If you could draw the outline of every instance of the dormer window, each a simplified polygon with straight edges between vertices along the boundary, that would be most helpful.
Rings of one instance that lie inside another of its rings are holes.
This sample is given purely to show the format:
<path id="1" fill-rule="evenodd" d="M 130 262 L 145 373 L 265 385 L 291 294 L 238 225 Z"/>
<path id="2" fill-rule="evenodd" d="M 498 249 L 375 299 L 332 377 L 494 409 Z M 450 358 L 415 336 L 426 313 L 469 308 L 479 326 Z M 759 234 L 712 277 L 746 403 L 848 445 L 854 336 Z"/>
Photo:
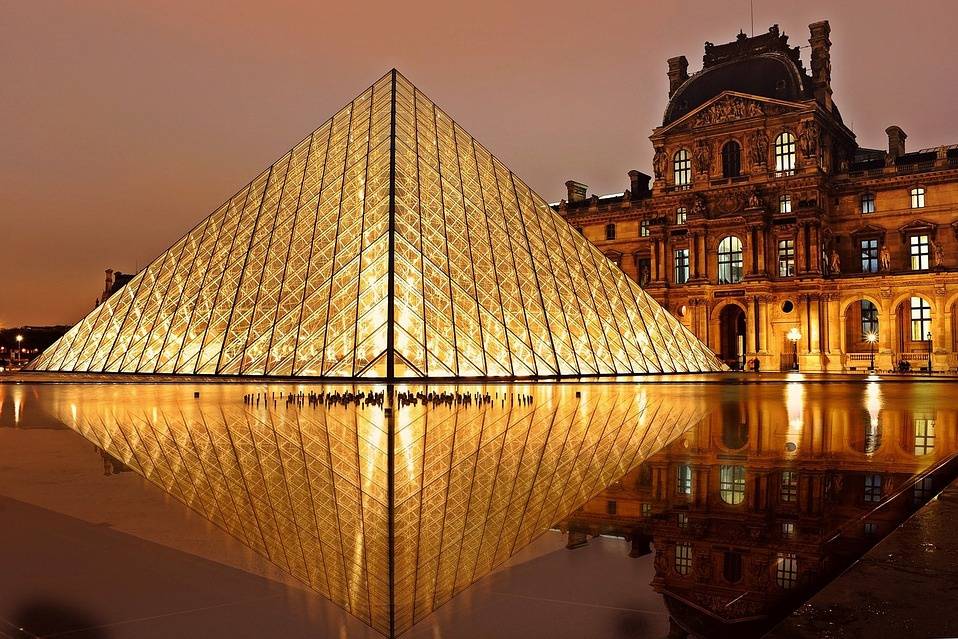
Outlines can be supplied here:
<path id="1" fill-rule="evenodd" d="M 775 140 L 774 147 L 775 155 L 776 171 L 777 175 L 793 175 L 796 167 L 796 140 L 794 135 L 789 132 L 782 132 Z"/>
<path id="2" fill-rule="evenodd" d="M 692 179 L 691 160 L 689 152 L 685 149 L 681 149 L 675 153 L 673 159 L 674 183 L 676 187 L 688 187 L 691 183 Z"/>
<path id="3" fill-rule="evenodd" d="M 910 190 L 910 204 L 912 209 L 925 208 L 925 191 L 924 187 L 917 187 Z"/>
<path id="4" fill-rule="evenodd" d="M 870 214 L 874 213 L 876 209 L 875 204 L 875 193 L 866 192 L 861 195 L 861 214 Z"/>

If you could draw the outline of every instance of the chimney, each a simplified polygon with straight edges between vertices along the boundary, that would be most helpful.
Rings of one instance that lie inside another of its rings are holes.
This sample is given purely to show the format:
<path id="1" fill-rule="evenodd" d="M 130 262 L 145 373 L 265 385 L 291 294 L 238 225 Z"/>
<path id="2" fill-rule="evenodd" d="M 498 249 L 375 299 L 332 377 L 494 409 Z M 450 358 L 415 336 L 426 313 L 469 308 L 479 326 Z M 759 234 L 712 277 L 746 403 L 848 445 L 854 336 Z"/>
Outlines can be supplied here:
<path id="1" fill-rule="evenodd" d="M 688 71 L 688 62 L 685 56 L 680 56 L 667 59 L 668 60 L 669 95 L 670 98 L 685 81 L 689 78 Z"/>
<path id="2" fill-rule="evenodd" d="M 628 174 L 630 181 L 630 193 L 632 198 L 637 198 L 649 192 L 650 186 L 651 176 L 648 175 L 636 170 L 631 170 Z"/>
<path id="3" fill-rule="evenodd" d="M 113 273 L 113 269 L 105 269 L 105 278 L 104 299 L 108 296 L 114 281 Z"/>
<path id="4" fill-rule="evenodd" d="M 831 68 L 830 55 L 830 26 L 828 21 L 821 21 L 809 25 L 810 35 L 812 83 L 814 95 L 817 102 L 828 111 L 832 110 Z"/>
<path id="5" fill-rule="evenodd" d="M 567 198 L 569 203 L 573 203 L 585 200 L 587 196 L 587 185 L 573 180 L 569 180 L 565 184 L 567 188 Z"/>
<path id="6" fill-rule="evenodd" d="M 894 125 L 887 128 L 886 132 L 888 140 L 888 156 L 892 161 L 905 153 L 905 141 L 908 135 L 899 127 Z"/>

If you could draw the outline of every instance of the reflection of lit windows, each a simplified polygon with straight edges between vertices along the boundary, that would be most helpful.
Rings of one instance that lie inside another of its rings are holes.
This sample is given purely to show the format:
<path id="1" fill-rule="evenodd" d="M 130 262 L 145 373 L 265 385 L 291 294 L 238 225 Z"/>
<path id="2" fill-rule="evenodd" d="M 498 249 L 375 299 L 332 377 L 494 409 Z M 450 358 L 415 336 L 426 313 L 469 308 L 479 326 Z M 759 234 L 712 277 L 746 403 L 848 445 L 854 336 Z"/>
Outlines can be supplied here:
<path id="1" fill-rule="evenodd" d="M 795 532 L 795 526 L 793 522 L 782 522 L 781 527 L 782 532 L 782 536 L 786 538 L 790 538 L 794 536 Z"/>
<path id="2" fill-rule="evenodd" d="M 915 438 L 915 455 L 927 455 L 934 451 L 935 443 L 935 420 L 922 418 L 914 418 Z"/>
<path id="3" fill-rule="evenodd" d="M 675 153 L 673 158 L 674 180 L 675 186 L 682 187 L 686 187 L 691 184 L 691 159 L 687 150 L 683 149 Z"/>
<path id="4" fill-rule="evenodd" d="M 795 136 L 788 132 L 784 132 L 776 138 L 774 144 L 775 160 L 777 173 L 783 175 L 788 175 L 793 174 L 796 166 L 796 143 Z"/>
<path id="5" fill-rule="evenodd" d="M 797 568 L 797 556 L 793 553 L 777 553 L 777 559 L 776 582 L 781 588 L 791 588 L 795 586 L 797 582 L 798 573 Z"/>
<path id="6" fill-rule="evenodd" d="M 930 265 L 930 244 L 928 235 L 914 235 L 909 238 L 910 269 L 914 271 L 923 270 L 928 270 Z"/>
<path id="7" fill-rule="evenodd" d="M 641 516 L 645 518 L 650 517 L 652 513 L 652 505 L 649 503 L 641 503 L 640 508 Z"/>
<path id="8" fill-rule="evenodd" d="M 685 575 L 690 572 L 692 561 L 692 548 L 690 543 L 680 543 L 676 544 L 675 553 L 675 569 L 678 574 Z"/>
<path id="9" fill-rule="evenodd" d="M 676 489 L 678 494 L 689 495 L 691 494 L 692 482 L 692 473 L 691 466 L 688 464 L 677 466 L 677 487 Z"/>
<path id="10" fill-rule="evenodd" d="M 684 529 L 688 527 L 688 514 L 680 511 L 677 515 L 677 524 L 680 529 Z"/>
<path id="11" fill-rule="evenodd" d="M 911 337 L 912 341 L 925 341 L 930 337 L 931 321 L 931 309 L 929 304 L 921 297 L 911 297 L 910 301 L 911 329 Z"/>
<path id="12" fill-rule="evenodd" d="M 736 283 L 741 281 L 743 268 L 743 257 L 741 240 L 737 237 L 733 236 L 727 236 L 721 240 L 718 246 L 718 282 L 721 284 Z"/>
<path id="13" fill-rule="evenodd" d="M 606 506 L 606 513 L 609 515 L 617 515 L 617 502 L 614 500 L 608 500 Z"/>
<path id="14" fill-rule="evenodd" d="M 932 496 L 934 485 L 933 478 L 929 476 L 925 476 L 917 481 L 914 486 L 913 500 L 916 505 L 922 504 Z"/>
<path id="15" fill-rule="evenodd" d="M 864 500 L 867 502 L 877 502 L 881 501 L 882 495 L 882 478 L 880 474 L 866 474 L 864 478 Z"/>
<path id="16" fill-rule="evenodd" d="M 720 467 L 720 497 L 725 503 L 734 505 L 739 504 L 744 500 L 745 490 L 745 468 L 742 466 L 736 466 L 724 465 Z"/>
<path id="17" fill-rule="evenodd" d="M 877 535 L 878 531 L 878 527 L 876 523 L 872 522 L 865 522 L 863 529 L 865 536 L 873 536 Z"/>
<path id="18" fill-rule="evenodd" d="M 781 477 L 781 500 L 784 502 L 792 503 L 797 501 L 798 491 L 798 473 L 794 471 L 783 471 Z"/>
<path id="19" fill-rule="evenodd" d="M 723 558 L 723 576 L 726 581 L 730 583 L 736 583 L 741 580 L 742 574 L 742 558 L 740 554 L 733 552 L 725 552 Z"/>

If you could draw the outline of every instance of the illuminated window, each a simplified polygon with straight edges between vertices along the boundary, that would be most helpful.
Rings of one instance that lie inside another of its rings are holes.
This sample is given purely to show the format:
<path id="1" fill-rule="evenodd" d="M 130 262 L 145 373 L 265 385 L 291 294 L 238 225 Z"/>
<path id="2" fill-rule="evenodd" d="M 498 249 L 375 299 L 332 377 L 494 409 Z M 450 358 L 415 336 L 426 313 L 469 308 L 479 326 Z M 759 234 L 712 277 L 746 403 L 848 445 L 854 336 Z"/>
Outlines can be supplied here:
<path id="1" fill-rule="evenodd" d="M 677 525 L 680 529 L 684 529 L 688 527 L 688 514 L 680 511 L 677 515 Z"/>
<path id="2" fill-rule="evenodd" d="M 795 172 L 796 164 L 796 140 L 794 135 L 788 132 L 783 132 L 775 140 L 774 146 L 776 169 L 777 174 L 782 175 L 789 175 Z"/>
<path id="3" fill-rule="evenodd" d="M 640 237 L 649 237 L 649 221 L 644 219 L 640 221 Z"/>
<path id="4" fill-rule="evenodd" d="M 723 177 L 726 178 L 738 177 L 741 172 L 741 152 L 740 145 L 734 141 L 728 141 L 722 148 L 722 157 Z"/>
<path id="5" fill-rule="evenodd" d="M 918 187 L 911 189 L 910 193 L 911 209 L 925 208 L 925 189 L 922 187 Z"/>
<path id="6" fill-rule="evenodd" d="M 882 497 L 882 478 L 880 474 L 866 474 L 864 478 L 864 500 L 871 503 L 880 502 Z"/>
<path id="7" fill-rule="evenodd" d="M 722 465 L 720 468 L 720 496 L 723 501 L 728 504 L 735 505 L 743 503 L 745 494 L 745 468 L 741 466 Z"/>
<path id="8" fill-rule="evenodd" d="M 652 505 L 649 503 L 641 503 L 640 508 L 641 516 L 645 518 L 650 517 L 652 513 Z"/>
<path id="9" fill-rule="evenodd" d="M 865 239 L 860 241 L 861 269 L 861 273 L 877 273 L 879 270 L 879 248 L 878 239 Z"/>
<path id="10" fill-rule="evenodd" d="M 878 333 L 878 310 L 874 303 L 868 300 L 861 300 L 860 305 L 861 323 L 862 339 L 864 340 L 869 333 Z"/>
<path id="11" fill-rule="evenodd" d="M 612 240 L 616 239 L 616 226 L 613 222 L 605 225 L 605 240 Z"/>
<path id="12" fill-rule="evenodd" d="M 690 572 L 692 563 L 692 548 L 690 543 L 678 543 L 675 548 L 675 569 L 678 574 L 682 575 L 686 575 Z"/>
<path id="13" fill-rule="evenodd" d="M 689 250 L 688 248 L 674 250 L 674 262 L 675 284 L 683 284 L 687 282 L 689 277 Z"/>
<path id="14" fill-rule="evenodd" d="M 929 269 L 930 263 L 930 244 L 928 235 L 914 235 L 909 237 L 909 250 L 911 270 L 916 271 Z"/>
<path id="15" fill-rule="evenodd" d="M 674 180 L 675 186 L 682 187 L 686 187 L 691 184 L 692 173 L 691 168 L 691 161 L 690 156 L 687 150 L 683 149 L 675 153 L 673 158 Z"/>
<path id="16" fill-rule="evenodd" d="M 781 498 L 782 502 L 793 503 L 797 501 L 798 493 L 798 473 L 794 471 L 783 471 L 781 475 Z"/>
<path id="17" fill-rule="evenodd" d="M 741 281 L 743 272 L 743 261 L 742 244 L 739 238 L 734 236 L 727 236 L 721 240 L 718 246 L 718 280 L 720 284 L 736 283 Z"/>
<path id="18" fill-rule="evenodd" d="M 617 502 L 614 500 L 607 500 L 606 507 L 606 514 L 611 515 L 617 515 Z"/>
<path id="19" fill-rule="evenodd" d="M 795 275 L 795 243 L 793 239 L 787 239 L 778 241 L 778 253 L 779 277 L 791 277 Z"/>
<path id="20" fill-rule="evenodd" d="M 687 218 L 687 207 L 679 207 L 676 211 L 676 217 L 675 215 L 677 225 L 682 225 L 686 224 Z"/>
<path id="21" fill-rule="evenodd" d="M 779 213 L 792 213 L 792 204 L 791 195 L 785 194 L 780 196 L 779 201 Z"/>
<path id="22" fill-rule="evenodd" d="M 691 466 L 687 464 L 679 465 L 676 470 L 677 474 L 677 487 L 676 489 L 678 494 L 689 495 L 691 494 L 692 482 L 692 473 Z"/>
<path id="23" fill-rule="evenodd" d="M 782 536 L 786 538 L 790 538 L 794 536 L 795 530 L 795 526 L 793 522 L 782 522 L 781 527 Z"/>
<path id="24" fill-rule="evenodd" d="M 911 341 L 926 341 L 930 339 L 931 327 L 931 309 L 928 303 L 922 297 L 911 297 L 910 302 L 910 311 Z"/>
<path id="25" fill-rule="evenodd" d="M 867 192 L 861 195 L 861 214 L 870 214 L 875 212 L 875 194 Z"/>
<path id="26" fill-rule="evenodd" d="M 935 420 L 924 418 L 914 418 L 915 440 L 915 455 L 926 455 L 932 453 L 935 447 Z"/>
<path id="27" fill-rule="evenodd" d="M 777 553 L 777 559 L 776 582 L 782 588 L 790 589 L 796 585 L 798 576 L 797 563 L 797 556 L 793 553 Z"/>

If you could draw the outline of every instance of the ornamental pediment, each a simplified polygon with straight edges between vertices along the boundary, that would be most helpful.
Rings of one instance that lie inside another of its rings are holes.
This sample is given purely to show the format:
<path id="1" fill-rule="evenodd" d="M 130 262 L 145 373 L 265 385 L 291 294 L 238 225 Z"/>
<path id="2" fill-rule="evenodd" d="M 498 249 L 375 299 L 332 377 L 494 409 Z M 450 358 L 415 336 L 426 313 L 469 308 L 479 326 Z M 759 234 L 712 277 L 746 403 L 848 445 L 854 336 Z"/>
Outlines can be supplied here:
<path id="1" fill-rule="evenodd" d="M 792 102 L 757 97 L 731 91 L 725 91 L 668 126 L 661 129 L 657 134 L 673 133 L 681 131 L 694 130 L 736 122 L 778 115 L 786 112 L 801 110 L 805 105 Z"/>

